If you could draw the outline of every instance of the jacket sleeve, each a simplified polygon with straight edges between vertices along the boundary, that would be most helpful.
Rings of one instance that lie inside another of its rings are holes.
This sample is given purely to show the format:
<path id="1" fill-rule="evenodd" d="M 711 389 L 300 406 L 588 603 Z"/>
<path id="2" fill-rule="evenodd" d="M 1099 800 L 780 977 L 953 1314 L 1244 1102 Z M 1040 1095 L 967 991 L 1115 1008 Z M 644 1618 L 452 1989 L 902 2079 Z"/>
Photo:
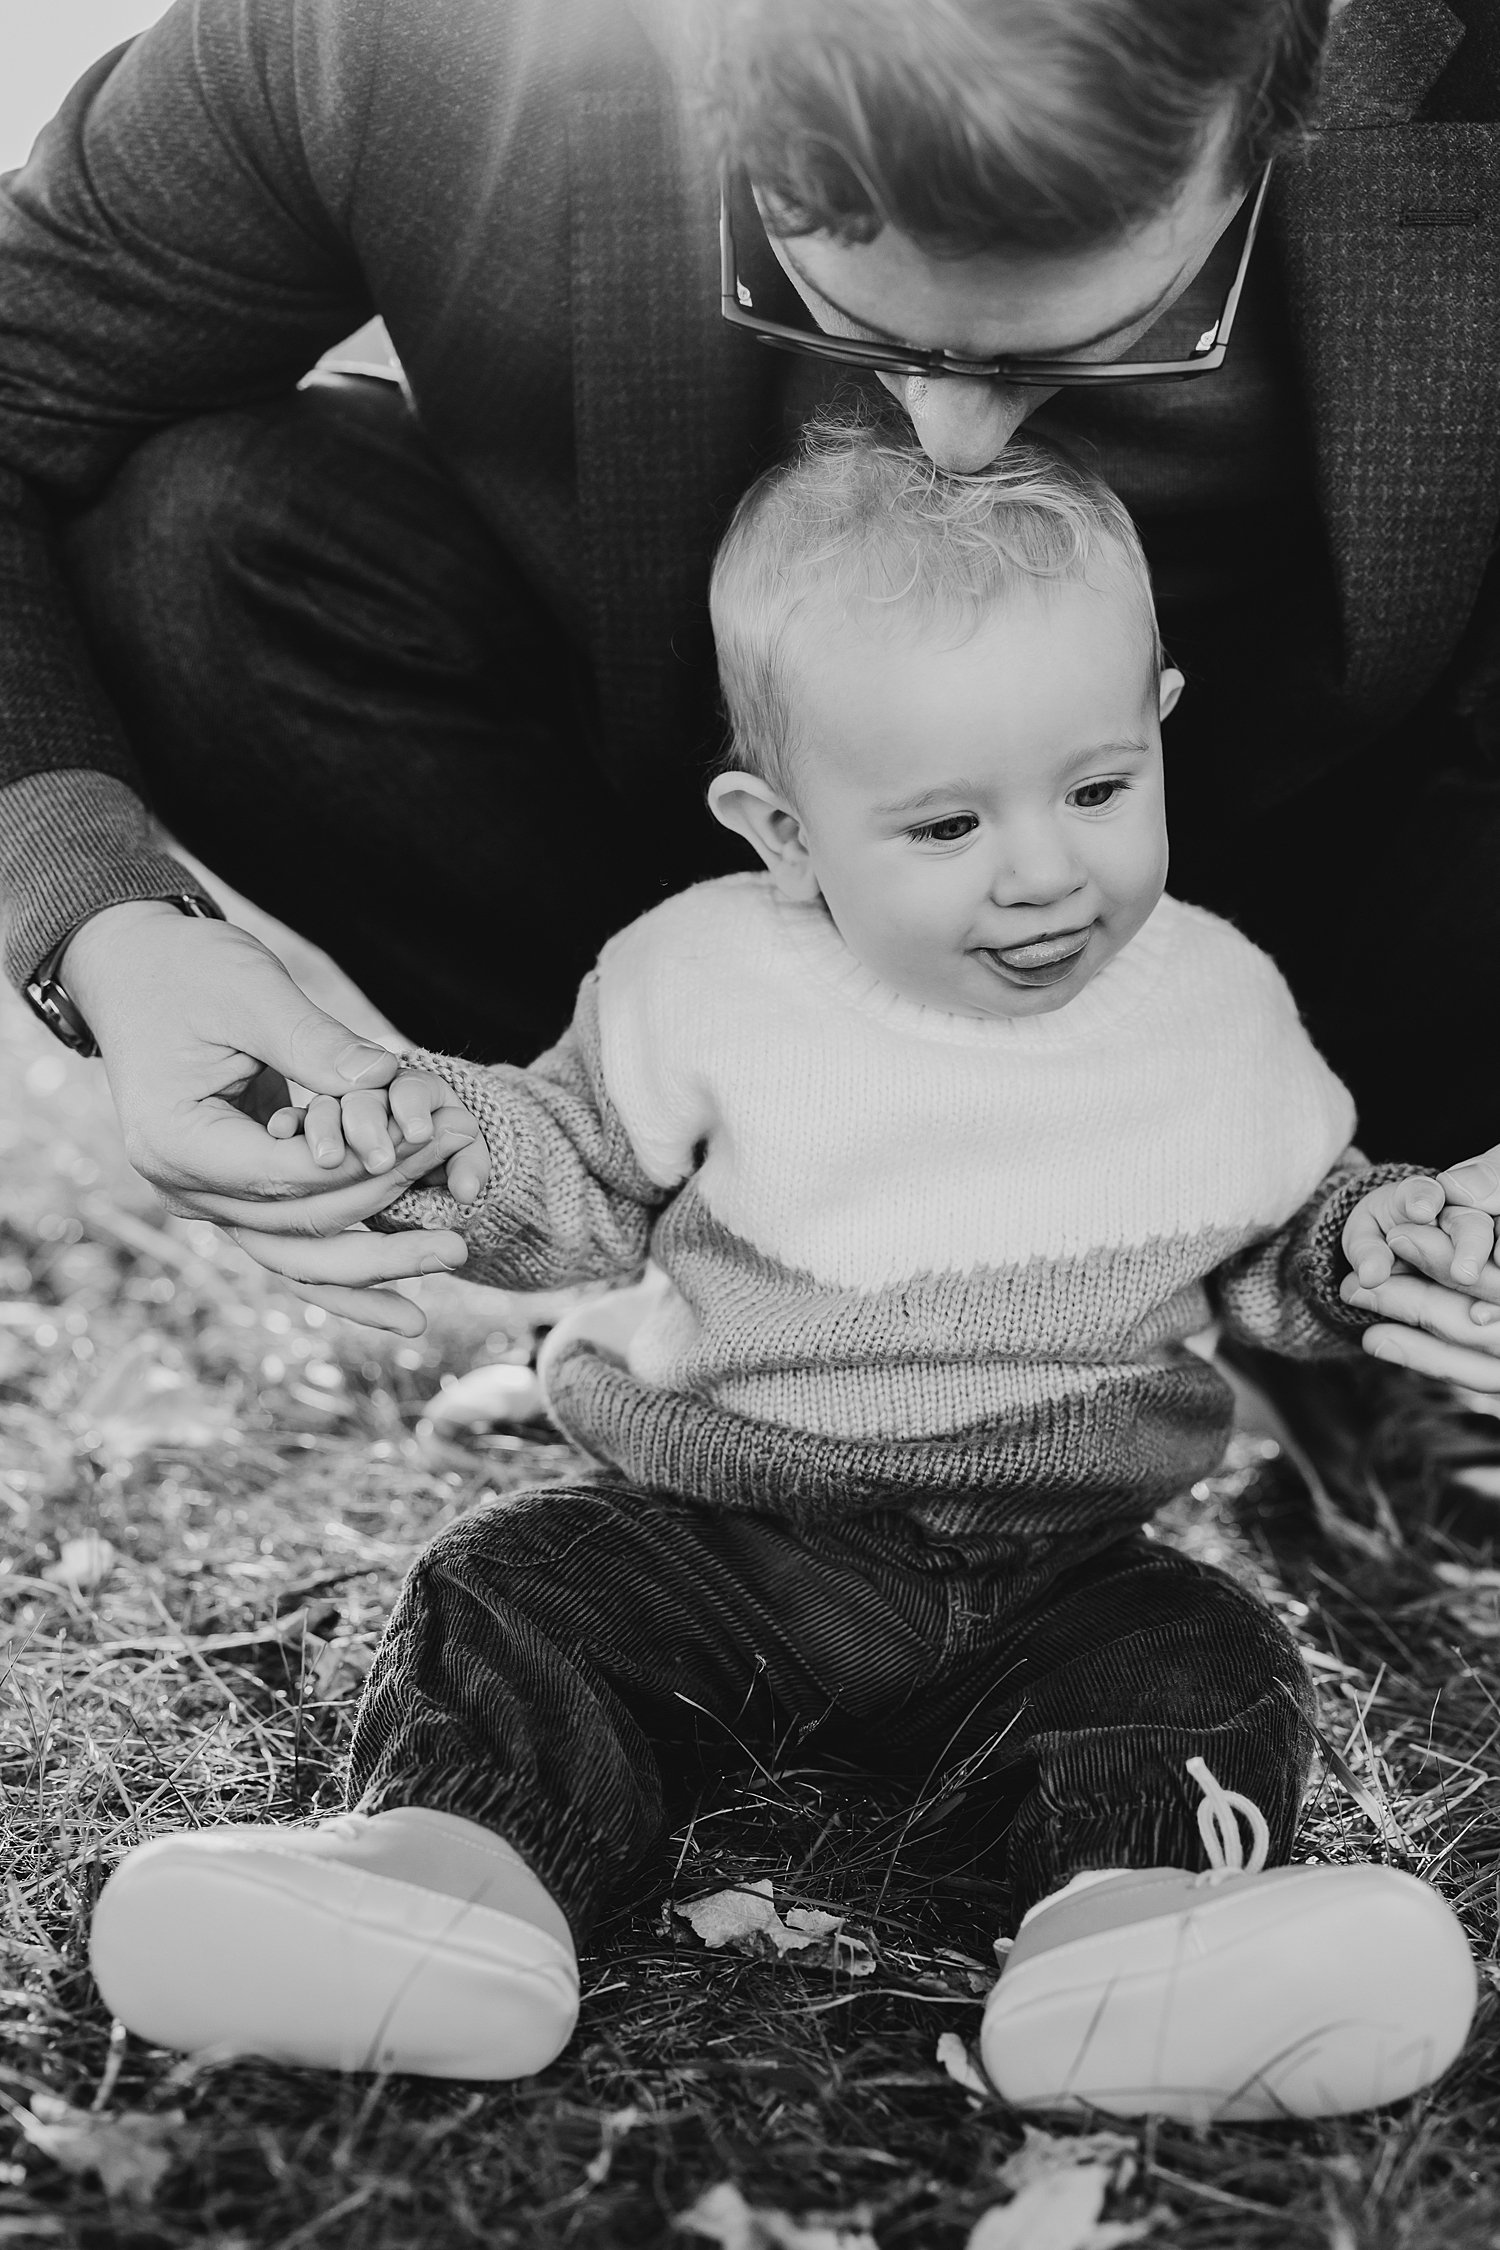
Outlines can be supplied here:
<path id="1" fill-rule="evenodd" d="M 1353 1147 L 1343 1155 L 1286 1225 L 1236 1254 L 1209 1277 L 1208 1290 L 1213 1309 L 1231 1334 L 1246 1342 L 1296 1358 L 1316 1358 L 1347 1350 L 1378 1316 L 1349 1307 L 1339 1296 L 1339 1285 L 1349 1269 L 1341 1247 L 1342 1231 L 1357 1202 L 1374 1188 L 1394 1180 L 1422 1175 L 1418 1167 L 1402 1164 L 1369 1165 Z"/>
<path id="2" fill-rule="evenodd" d="M 90 661 L 60 556 L 64 527 L 146 435 L 177 420 L 290 391 L 320 355 L 372 312 L 345 221 L 383 0 L 180 0 L 155 27 L 93 65 L 41 135 L 26 167 L 0 179 L 0 954 L 18 982 L 90 911 L 118 900 L 198 887 L 153 839 L 123 731 Z"/>
<path id="3" fill-rule="evenodd" d="M 498 1286 L 532 1291 L 596 1279 L 634 1280 L 645 1266 L 654 1218 L 676 1192 L 646 1173 L 605 1083 L 600 1048 L 597 970 L 583 981 L 572 1025 L 559 1043 L 526 1069 L 505 1065 L 483 1068 L 449 1057 L 415 1053 L 411 1064 L 435 1072 L 454 1089 L 481 1127 L 490 1160 L 490 1181 L 479 1204 L 461 1207 L 442 1189 L 424 1185 L 406 1194 L 371 1224 L 383 1231 L 415 1227 L 456 1229 L 470 1246 L 465 1278 Z"/>

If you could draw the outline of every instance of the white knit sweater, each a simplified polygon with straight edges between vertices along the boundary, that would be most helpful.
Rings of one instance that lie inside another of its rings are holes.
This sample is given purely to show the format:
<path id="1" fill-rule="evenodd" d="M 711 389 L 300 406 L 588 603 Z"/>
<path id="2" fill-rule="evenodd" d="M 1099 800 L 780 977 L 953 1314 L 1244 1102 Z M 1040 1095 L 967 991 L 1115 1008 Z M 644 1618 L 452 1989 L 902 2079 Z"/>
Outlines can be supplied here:
<path id="1" fill-rule="evenodd" d="M 1220 1313 L 1262 1342 L 1301 1352 L 1332 1347 L 1347 1328 L 1328 1283 L 1312 1291 L 1290 1280 L 1288 1223 L 1302 1213 L 1300 1242 L 1332 1193 L 1349 1204 L 1351 1098 L 1313 1048 L 1274 964 L 1221 919 L 1166 898 L 1131 944 L 1063 1009 L 1011 1021 L 953 1016 L 901 999 L 852 958 L 822 906 L 789 904 L 761 874 L 708 882 L 666 901 L 607 944 L 566 1039 L 528 1072 L 437 1062 L 484 1122 L 495 1176 L 478 1212 L 411 1197 L 391 1218 L 462 1225 L 475 1277 L 530 1288 L 598 1275 L 633 1277 L 649 1253 L 667 1276 L 664 1294 L 629 1346 L 627 1374 L 640 1393 L 677 1395 L 729 1415 L 855 1444 L 958 1438 L 1034 1426 L 1116 1446 L 1165 1370 L 1184 1375 L 1183 1341 Z M 587 1405 L 577 1434 L 610 1459 L 620 1451 Z"/>

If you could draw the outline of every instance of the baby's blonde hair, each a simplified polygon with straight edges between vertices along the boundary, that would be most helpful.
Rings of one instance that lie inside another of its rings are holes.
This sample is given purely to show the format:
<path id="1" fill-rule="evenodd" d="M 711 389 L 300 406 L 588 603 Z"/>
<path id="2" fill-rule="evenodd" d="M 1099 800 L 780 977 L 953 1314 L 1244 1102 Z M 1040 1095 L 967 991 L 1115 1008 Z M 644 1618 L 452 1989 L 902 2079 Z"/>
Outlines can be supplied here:
<path id="1" fill-rule="evenodd" d="M 869 421 L 824 418 L 809 425 L 796 458 L 765 473 L 741 499 L 714 561 L 710 599 L 730 740 L 720 767 L 754 772 L 783 795 L 791 795 L 795 730 L 789 627 L 813 614 L 834 624 L 852 619 L 869 633 L 940 625 L 962 636 L 1020 590 L 1086 580 L 1103 555 L 1121 562 L 1139 600 L 1143 634 L 1157 674 L 1163 661 L 1145 558 L 1131 516 L 1105 482 L 1034 439 L 1015 439 L 992 467 L 971 476 L 944 472 L 917 449 Z"/>

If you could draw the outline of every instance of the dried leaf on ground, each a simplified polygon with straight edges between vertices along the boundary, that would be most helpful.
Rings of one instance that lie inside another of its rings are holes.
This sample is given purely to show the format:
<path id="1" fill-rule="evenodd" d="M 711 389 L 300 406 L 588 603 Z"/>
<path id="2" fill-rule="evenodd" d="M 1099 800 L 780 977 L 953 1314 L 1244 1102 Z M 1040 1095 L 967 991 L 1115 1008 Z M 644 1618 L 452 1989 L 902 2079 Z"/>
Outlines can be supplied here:
<path id="1" fill-rule="evenodd" d="M 96 2174 L 107 2194 L 144 2204 L 151 2199 L 174 2158 L 174 2139 L 184 2120 L 181 2112 L 154 2115 L 128 2113 L 111 2116 L 78 2109 L 53 2096 L 37 2092 L 28 2107 L 0 2099 L 27 2141 L 68 2172 Z"/>
<path id="2" fill-rule="evenodd" d="M 844 1934 L 844 1917 L 813 1909 L 792 1908 L 783 1920 L 775 1905 L 772 1879 L 764 1878 L 755 1883 L 727 1889 L 675 1908 L 710 1949 L 729 1948 L 768 1959 L 797 1954 L 812 1963 L 823 1958 L 849 1976 L 860 1977 L 874 1973 L 875 1959 L 864 1941 Z"/>
<path id="3" fill-rule="evenodd" d="M 751 2207 L 733 2182 L 721 2182 L 701 2196 L 691 2209 L 675 2217 L 674 2227 L 704 2237 L 724 2250 L 879 2250 L 862 2212 L 835 2215 L 818 2214 L 799 2219 L 777 2209 Z"/>
<path id="4" fill-rule="evenodd" d="M 985 2211 L 969 2235 L 967 2250 L 1103 2250 L 1142 2239 L 1156 2225 L 1156 2213 L 1135 2221 L 1104 2221 L 1100 2216 L 1108 2192 L 1127 2186 L 1135 2168 L 1136 2144 L 1129 2136 L 1108 2131 L 1074 2136 L 1055 2136 L 1028 2125 L 1023 2146 L 1000 2167 L 1000 2182 L 1016 2191 L 1009 2202 Z"/>
<path id="5" fill-rule="evenodd" d="M 955 2032 L 942 2033 L 937 2042 L 935 2059 L 948 2076 L 967 2091 L 983 2098 L 990 2098 L 992 2089 L 974 2061 L 966 2044 Z"/>

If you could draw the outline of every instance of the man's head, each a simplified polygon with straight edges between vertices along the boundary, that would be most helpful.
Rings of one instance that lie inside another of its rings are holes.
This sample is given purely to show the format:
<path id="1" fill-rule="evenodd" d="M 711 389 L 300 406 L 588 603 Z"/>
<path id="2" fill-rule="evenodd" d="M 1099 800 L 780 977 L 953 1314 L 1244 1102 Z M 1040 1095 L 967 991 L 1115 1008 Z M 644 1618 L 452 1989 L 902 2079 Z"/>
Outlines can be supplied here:
<path id="1" fill-rule="evenodd" d="M 1193 279 L 1263 165 L 1307 131 L 1331 0 L 709 0 L 708 91 L 725 160 L 749 172 L 775 252 L 818 323 L 833 333 L 886 337 L 972 356 L 1119 358 Z M 941 465 L 970 470 L 990 460 L 1045 392 L 960 380 L 884 377 Z"/>
<path id="2" fill-rule="evenodd" d="M 715 563 L 711 600 L 733 745 L 709 792 L 714 815 L 748 839 L 788 898 L 824 902 L 852 954 L 897 992 L 948 1012 L 1000 1018 L 1064 1006 L 1138 930 L 1159 899 L 1167 872 L 1159 723 L 1180 692 L 1181 675 L 1162 669 L 1146 566 L 1130 519 L 1106 486 L 1036 445 L 1017 443 L 987 475 L 955 478 L 869 427 L 825 426 L 810 432 L 799 460 L 764 477 L 742 501 Z"/>

